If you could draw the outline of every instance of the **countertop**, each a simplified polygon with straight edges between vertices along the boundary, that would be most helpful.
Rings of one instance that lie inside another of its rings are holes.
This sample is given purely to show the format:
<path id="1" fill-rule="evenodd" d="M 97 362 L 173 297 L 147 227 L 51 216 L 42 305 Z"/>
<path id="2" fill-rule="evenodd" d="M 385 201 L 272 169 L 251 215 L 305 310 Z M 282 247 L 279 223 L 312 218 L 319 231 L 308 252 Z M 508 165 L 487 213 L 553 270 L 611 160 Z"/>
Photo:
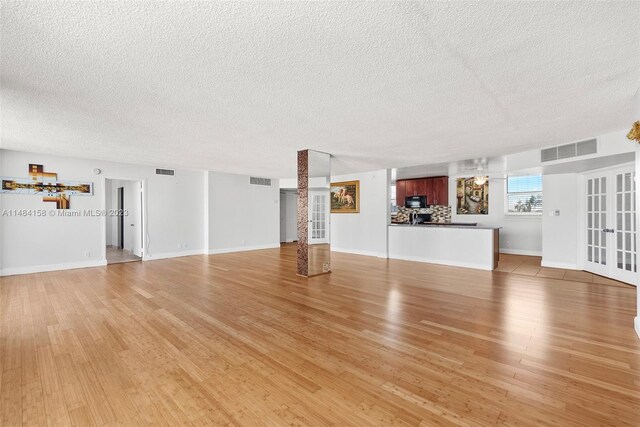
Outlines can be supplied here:
<path id="1" fill-rule="evenodd" d="M 406 223 L 392 223 L 388 226 L 399 227 L 427 228 L 431 227 L 446 228 L 467 229 L 471 229 L 492 230 L 502 228 L 500 227 L 478 226 L 477 227 L 477 223 L 430 223 L 426 223 L 418 224 L 414 225 Z"/>

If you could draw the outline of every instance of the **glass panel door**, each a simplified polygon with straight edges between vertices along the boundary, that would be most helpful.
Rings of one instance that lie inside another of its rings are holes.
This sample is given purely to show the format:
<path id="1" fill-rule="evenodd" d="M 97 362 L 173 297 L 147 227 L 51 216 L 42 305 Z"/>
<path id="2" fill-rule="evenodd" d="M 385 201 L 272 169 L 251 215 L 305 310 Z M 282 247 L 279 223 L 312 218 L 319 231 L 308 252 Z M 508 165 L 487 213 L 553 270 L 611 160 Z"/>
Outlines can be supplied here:
<path id="1" fill-rule="evenodd" d="M 310 191 L 309 194 L 310 203 L 309 222 L 309 238 L 308 243 L 311 244 L 328 243 L 328 232 L 329 211 L 328 196 L 323 192 L 318 192 Z"/>
<path id="2" fill-rule="evenodd" d="M 630 283 L 635 283 L 635 274 L 637 270 L 636 247 L 635 190 L 635 173 L 631 170 L 620 171 L 615 173 L 615 228 L 614 251 L 614 258 L 612 268 L 612 278 Z"/>
<path id="3" fill-rule="evenodd" d="M 585 269 L 596 274 L 636 285 L 637 277 L 635 199 L 636 195 L 635 174 L 632 166 L 586 176 L 586 238 Z"/>
<path id="4" fill-rule="evenodd" d="M 587 194 L 586 243 L 586 270 L 602 275 L 608 275 L 607 257 L 608 253 L 607 248 L 608 239 L 607 216 L 608 207 L 607 202 L 607 177 L 604 173 L 602 176 L 591 176 L 587 178 Z"/>

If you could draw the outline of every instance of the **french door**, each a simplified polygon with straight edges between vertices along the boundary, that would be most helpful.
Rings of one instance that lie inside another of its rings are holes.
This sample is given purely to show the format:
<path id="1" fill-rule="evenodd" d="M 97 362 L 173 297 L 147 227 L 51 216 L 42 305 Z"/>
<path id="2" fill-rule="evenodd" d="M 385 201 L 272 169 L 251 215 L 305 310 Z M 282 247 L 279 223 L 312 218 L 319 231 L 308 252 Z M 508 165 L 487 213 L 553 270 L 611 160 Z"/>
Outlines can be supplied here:
<path id="1" fill-rule="evenodd" d="M 309 225 L 308 230 L 309 234 L 308 239 L 308 244 L 314 244 L 329 243 L 330 222 L 330 214 L 329 191 L 319 191 L 309 190 Z"/>
<path id="2" fill-rule="evenodd" d="M 585 270 L 617 280 L 636 285 L 637 281 L 636 232 L 635 205 L 635 169 L 631 166 L 624 168 L 586 175 L 586 243 Z"/>

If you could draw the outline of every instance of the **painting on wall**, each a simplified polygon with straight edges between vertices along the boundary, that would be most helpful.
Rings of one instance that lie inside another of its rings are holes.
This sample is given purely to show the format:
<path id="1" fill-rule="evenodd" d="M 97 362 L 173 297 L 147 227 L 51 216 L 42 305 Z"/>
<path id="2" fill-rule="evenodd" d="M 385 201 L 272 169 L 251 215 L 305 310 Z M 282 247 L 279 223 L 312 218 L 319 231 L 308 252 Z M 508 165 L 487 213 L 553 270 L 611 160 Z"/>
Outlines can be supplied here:
<path id="1" fill-rule="evenodd" d="M 488 215 L 489 205 L 489 177 L 472 177 L 470 178 L 458 178 L 456 187 L 457 207 L 457 214 L 472 215 Z"/>
<path id="2" fill-rule="evenodd" d="M 360 182 L 356 180 L 354 181 L 338 182 L 330 184 L 331 198 L 331 213 L 359 213 L 360 201 L 360 196 L 359 192 L 360 188 Z"/>
<path id="3" fill-rule="evenodd" d="M 0 193 L 7 193 L 31 195 L 39 195 L 43 196 L 43 201 L 48 202 L 55 203 L 57 209 L 70 209 L 70 195 L 93 195 L 93 184 L 68 181 L 61 182 L 57 180 L 57 173 L 45 172 L 43 165 L 33 164 L 29 164 L 29 178 L 13 178 L 1 177 Z"/>

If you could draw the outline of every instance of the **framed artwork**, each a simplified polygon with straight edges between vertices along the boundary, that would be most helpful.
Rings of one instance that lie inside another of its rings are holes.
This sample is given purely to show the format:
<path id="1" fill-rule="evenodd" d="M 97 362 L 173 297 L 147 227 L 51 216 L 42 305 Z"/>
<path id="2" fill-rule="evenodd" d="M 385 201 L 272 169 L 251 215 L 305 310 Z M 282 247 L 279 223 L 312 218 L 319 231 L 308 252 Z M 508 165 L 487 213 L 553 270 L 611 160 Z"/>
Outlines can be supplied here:
<path id="1" fill-rule="evenodd" d="M 354 181 L 338 182 L 330 184 L 331 200 L 331 213 L 359 213 L 360 199 L 359 191 L 360 187 L 359 179 Z"/>
<path id="2" fill-rule="evenodd" d="M 43 196 L 43 201 L 48 202 L 55 203 L 57 209 L 70 209 L 70 195 L 85 196 L 89 196 L 93 195 L 93 183 L 89 182 L 58 181 L 57 177 L 57 173 L 48 172 L 44 171 L 43 165 L 33 164 L 29 164 L 29 178 L 14 178 L 4 177 L 0 178 L 0 193 L 7 193 L 31 195 L 39 195 Z"/>
<path id="3" fill-rule="evenodd" d="M 457 214 L 464 215 L 488 215 L 489 197 L 489 177 L 473 177 L 469 178 L 459 178 L 456 180 Z"/>

